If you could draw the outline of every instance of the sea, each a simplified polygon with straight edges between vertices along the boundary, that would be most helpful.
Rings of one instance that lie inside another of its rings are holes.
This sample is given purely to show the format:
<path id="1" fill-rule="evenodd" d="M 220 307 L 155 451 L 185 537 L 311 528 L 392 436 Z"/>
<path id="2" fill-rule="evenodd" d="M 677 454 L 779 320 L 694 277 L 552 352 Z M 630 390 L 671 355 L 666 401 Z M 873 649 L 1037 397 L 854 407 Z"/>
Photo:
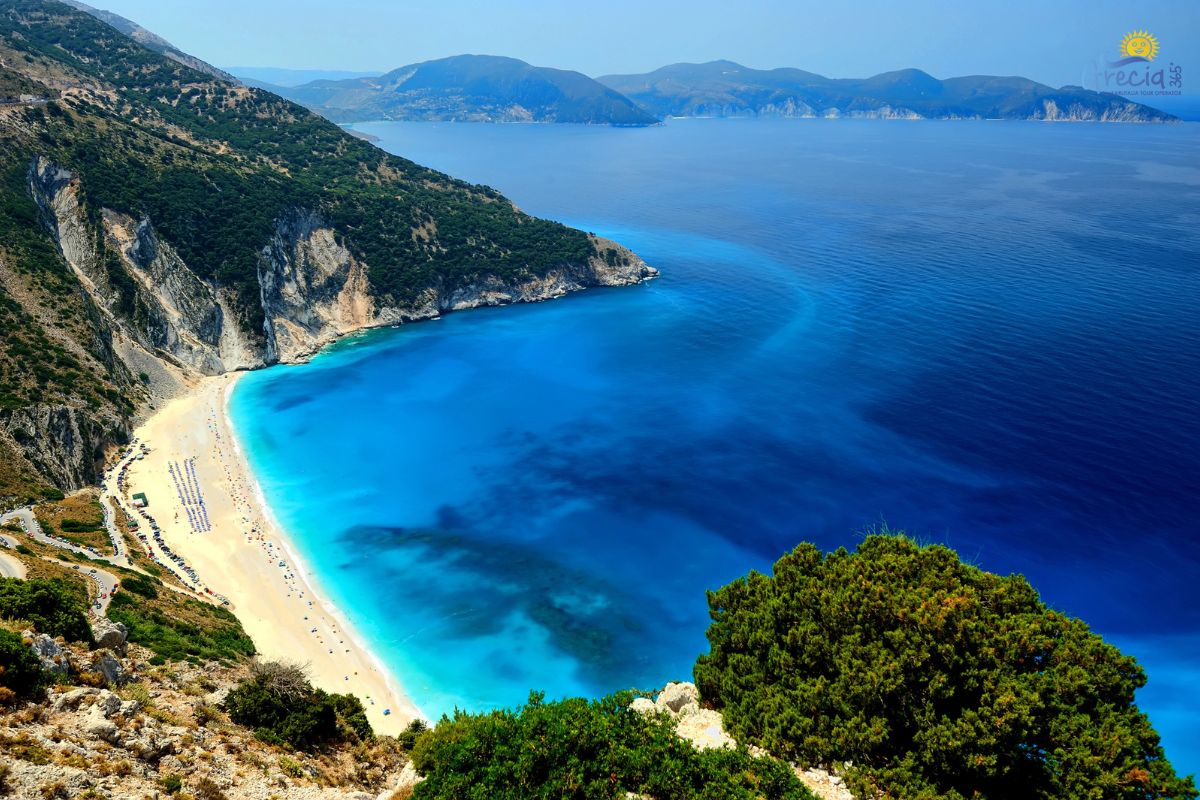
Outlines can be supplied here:
<path id="1" fill-rule="evenodd" d="M 591 290 L 547 303 L 471 311 L 343 339 L 304 365 L 274 367 L 245 375 L 230 402 L 233 421 L 272 509 L 329 592 L 427 716 L 522 704 L 533 689 L 552 697 L 589 696 L 689 679 L 709 622 L 706 592 L 771 564 L 800 542 L 853 549 L 872 530 L 895 530 L 952 548 L 981 569 L 1025 575 L 1051 606 L 1078 617 L 1143 664 L 1150 679 L 1138 695 L 1179 771 L 1200 770 L 1200 126 L 941 121 L 687 119 L 641 129 L 562 125 L 375 123 L 356 126 L 385 149 L 475 183 L 494 185 L 526 211 L 622 241 L 662 273 L 642 286 Z"/>

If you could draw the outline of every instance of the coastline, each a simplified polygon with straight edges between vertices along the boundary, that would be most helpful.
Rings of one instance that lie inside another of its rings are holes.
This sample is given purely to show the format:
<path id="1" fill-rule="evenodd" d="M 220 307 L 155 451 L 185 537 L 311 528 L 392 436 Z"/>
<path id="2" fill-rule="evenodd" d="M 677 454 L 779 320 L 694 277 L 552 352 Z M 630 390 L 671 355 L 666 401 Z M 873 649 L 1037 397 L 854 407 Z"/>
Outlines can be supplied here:
<path id="1" fill-rule="evenodd" d="M 272 513 L 252 471 L 228 413 L 227 404 L 240 372 L 200 379 L 193 389 L 170 401 L 140 425 L 133 435 L 151 448 L 144 458 L 133 462 L 127 476 L 128 492 L 145 492 L 150 502 L 148 511 L 159 521 L 164 542 L 190 565 L 213 591 L 225 596 L 262 657 L 306 662 L 313 685 L 328 691 L 358 695 L 376 733 L 396 734 L 415 718 L 423 716 L 343 612 L 335 606 Z M 192 458 L 212 529 L 193 532 L 167 466 L 181 465 Z"/>

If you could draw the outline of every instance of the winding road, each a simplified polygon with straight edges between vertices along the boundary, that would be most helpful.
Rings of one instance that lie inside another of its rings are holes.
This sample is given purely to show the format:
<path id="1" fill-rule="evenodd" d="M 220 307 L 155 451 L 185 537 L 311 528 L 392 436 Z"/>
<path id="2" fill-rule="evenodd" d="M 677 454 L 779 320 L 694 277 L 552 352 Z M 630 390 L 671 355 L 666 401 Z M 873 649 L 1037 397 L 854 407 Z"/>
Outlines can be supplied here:
<path id="1" fill-rule="evenodd" d="M 134 563 L 127 551 L 125 540 L 117 526 L 115 512 L 108 499 L 113 499 L 119 509 L 131 519 L 136 518 L 126 505 L 121 493 L 123 472 L 139 453 L 136 440 L 129 449 L 105 475 L 101 482 L 99 500 L 103 513 L 104 525 L 110 539 L 114 555 L 104 555 L 61 538 L 47 535 L 38 523 L 31 507 L 24 507 L 0 514 L 0 525 L 16 520 L 29 537 L 40 543 L 70 551 L 96 561 L 104 562 L 145 575 L 150 575 Z M 119 586 L 119 578 L 111 573 L 91 564 L 75 564 L 43 556 L 43 560 L 62 566 L 69 566 L 93 582 L 97 588 L 97 597 L 88 612 L 101 616 L 105 615 L 112 597 Z M 184 588 L 163 582 L 162 587 L 182 595 L 215 605 L 226 602 L 219 594 L 210 596 L 200 590 L 203 586 L 183 572 L 168 559 L 159 559 L 150 544 L 144 543 L 147 554 L 155 563 L 167 569 L 183 583 Z M 17 544 L 12 537 L 0 535 L 0 577 L 26 578 L 27 571 L 23 562 L 6 550 L 15 549 Z"/>
<path id="2" fill-rule="evenodd" d="M 0 535 L 0 555 L 0 577 L 18 578 L 22 579 L 26 577 L 26 569 L 24 563 L 14 556 L 4 551 L 15 549 L 16 545 L 15 541 L 8 536 Z"/>
<path id="3" fill-rule="evenodd" d="M 81 547 L 46 535 L 37 522 L 30 508 L 25 507 L 0 515 L 0 525 L 17 520 L 30 538 L 41 543 L 67 550 L 97 560 L 96 555 Z M 97 597 L 89 612 L 103 617 L 120 580 L 114 575 L 102 569 L 86 565 L 70 564 L 70 567 L 92 581 L 97 586 Z M 4 553 L 5 558 L 18 562 L 22 575 L 6 575 L 10 577 L 24 577 L 25 567 L 14 557 Z M 67 563 L 47 557 L 41 557 L 46 561 L 67 567 Z M 11 546 L 15 547 L 10 538 L 4 535 L 3 540 Z M 100 556 L 98 560 L 107 560 Z"/>

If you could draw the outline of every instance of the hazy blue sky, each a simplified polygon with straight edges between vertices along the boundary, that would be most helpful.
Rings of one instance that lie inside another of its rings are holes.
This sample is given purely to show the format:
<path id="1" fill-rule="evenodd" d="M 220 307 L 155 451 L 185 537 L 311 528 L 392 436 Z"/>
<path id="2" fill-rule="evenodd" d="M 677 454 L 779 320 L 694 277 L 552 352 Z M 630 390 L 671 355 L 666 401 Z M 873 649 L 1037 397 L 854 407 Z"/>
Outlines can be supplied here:
<path id="1" fill-rule="evenodd" d="M 1187 84 L 1200 84 L 1200 0 L 1004 0 L 881 0 L 806 2 L 799 0 L 607 0 L 587 3 L 545 0 L 206 0 L 202 3 L 173 0 L 91 0 L 153 30 L 187 51 L 218 65 L 365 70 L 385 70 L 411 62 L 468 52 L 509 55 L 542 65 L 574 69 L 590 74 L 646 71 L 668 63 L 729 58 L 753 67 L 795 66 L 837 77 L 863 76 L 901 67 L 918 66 L 939 77 L 967 74 L 1019 74 L 1052 84 L 1079 83 L 1085 65 L 1100 54 L 1115 57 L 1120 38 L 1131 29 L 1147 28 L 1161 40 L 1163 58 L 1185 64 Z"/>

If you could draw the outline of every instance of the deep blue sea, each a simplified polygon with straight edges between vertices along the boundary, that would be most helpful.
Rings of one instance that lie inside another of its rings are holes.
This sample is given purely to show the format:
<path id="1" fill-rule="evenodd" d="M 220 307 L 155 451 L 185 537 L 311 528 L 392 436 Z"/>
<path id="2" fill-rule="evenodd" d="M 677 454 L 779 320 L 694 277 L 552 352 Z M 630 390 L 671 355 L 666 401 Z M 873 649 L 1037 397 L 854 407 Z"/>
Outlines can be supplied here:
<path id="1" fill-rule="evenodd" d="M 850 547 L 882 524 L 953 548 L 986 570 L 1025 573 L 1049 603 L 1083 619 L 1146 665 L 1151 680 L 1140 696 L 1180 770 L 1200 768 L 1200 126 L 934 122 L 688 120 L 653 128 L 387 123 L 359 126 L 391 151 L 504 192 L 524 209 L 618 239 L 662 271 L 661 279 L 634 288 L 595 290 L 545 304 L 468 312 L 344 340 L 305 365 L 248 374 L 232 400 L 234 419 L 269 501 L 325 583 L 427 714 L 521 703 L 531 689 L 589 695 L 689 678 L 707 626 L 705 591 L 770 563 L 801 540 Z"/>

